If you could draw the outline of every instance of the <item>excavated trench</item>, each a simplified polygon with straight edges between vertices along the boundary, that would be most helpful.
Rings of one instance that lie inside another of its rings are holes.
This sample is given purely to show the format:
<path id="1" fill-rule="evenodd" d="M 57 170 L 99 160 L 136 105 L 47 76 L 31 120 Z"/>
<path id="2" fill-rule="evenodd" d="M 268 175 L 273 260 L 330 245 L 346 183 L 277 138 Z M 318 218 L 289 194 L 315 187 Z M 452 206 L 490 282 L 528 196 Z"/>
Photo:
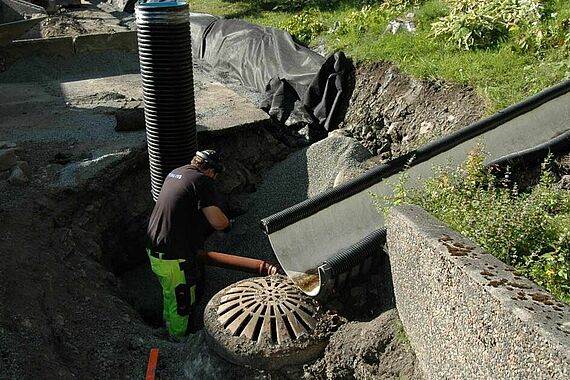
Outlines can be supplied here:
<path id="1" fill-rule="evenodd" d="M 200 334 L 191 344 L 181 347 L 167 341 L 161 326 L 161 297 L 158 283 L 149 268 L 144 248 L 144 236 L 152 205 L 147 151 L 144 144 L 133 144 L 128 154 L 85 183 L 63 190 L 51 188 L 46 195 L 34 200 L 34 211 L 42 217 L 34 223 L 47 225 L 37 246 L 54 252 L 54 262 L 31 264 L 42 274 L 44 266 L 54 271 L 56 279 L 46 292 L 38 285 L 43 313 L 50 316 L 38 322 L 37 331 L 48 331 L 49 337 L 37 342 L 54 342 L 49 350 L 63 365 L 52 373 L 83 373 L 95 377 L 107 368 L 139 379 L 151 346 L 161 346 L 161 374 L 163 378 L 227 378 L 228 370 L 238 378 L 267 378 L 264 372 L 233 365 L 204 349 L 204 337 Z M 219 180 L 222 193 L 227 196 L 226 211 L 238 220 L 233 231 L 225 236 L 211 236 L 207 247 L 219 251 L 275 261 L 269 242 L 259 227 L 261 219 L 351 178 L 378 163 L 378 152 L 365 144 L 386 133 L 391 134 L 390 151 L 397 155 L 398 148 L 430 132 L 427 120 L 441 118 L 448 121 L 441 126 L 448 129 L 477 118 L 477 114 L 461 112 L 476 103 L 472 93 L 438 87 L 404 77 L 389 65 L 362 65 L 357 68 L 355 90 L 341 130 L 310 146 L 297 134 L 273 125 L 231 129 L 215 135 L 198 133 L 198 146 L 222 151 L 228 170 Z M 400 373 L 415 374 L 414 354 L 398 337 L 401 333 L 391 287 L 389 261 L 381 255 L 368 273 L 339 289 L 324 307 L 327 317 L 319 333 L 329 343 L 324 353 L 308 365 L 271 371 L 274 378 L 318 377 L 325 373 L 338 373 L 338 378 L 349 378 L 358 370 L 372 377 L 381 366 L 392 378 Z M 205 291 L 193 321 L 200 328 L 206 303 L 225 287 L 252 276 L 247 274 L 218 268 L 206 268 Z M 24 146 L 25 158 L 35 167 L 44 167 L 49 160 L 65 158 L 65 145 L 54 142 L 51 146 L 39 138 Z M 89 116 L 83 103 L 70 99 L 77 114 Z M 437 97 L 437 106 L 431 107 L 425 100 L 433 92 Z M 376 331 L 367 342 L 357 338 L 366 331 Z M 371 84 L 386 78 L 381 92 Z M 69 148 L 72 153 L 83 147 L 83 143 Z M 356 359 L 363 365 L 361 369 L 352 368 Z M 81 121 L 77 124 L 94 129 L 89 123 Z M 72 155 L 66 159 L 72 161 L 84 159 Z M 43 191 L 38 177 L 36 190 Z M 33 153 L 36 146 L 41 154 L 35 157 Z M 68 94 L 73 95 L 74 87 L 70 85 Z M 370 124 L 374 126 L 372 136 L 368 130 Z M 79 309 L 68 300 L 80 303 Z M 20 140 L 31 139 L 26 134 Z M 434 116 L 427 114 L 433 108 Z"/>
<path id="2" fill-rule="evenodd" d="M 214 136 L 203 133 L 198 135 L 198 147 L 212 148 L 222 152 L 228 171 L 218 179 L 221 191 L 226 197 L 225 210 L 237 220 L 234 230 L 228 235 L 210 237 L 207 249 L 275 261 L 269 242 L 258 226 L 261 219 L 352 178 L 378 163 L 378 154 L 366 144 L 374 138 L 361 127 L 372 125 L 377 140 L 386 130 L 386 123 L 394 126 L 388 129 L 391 141 L 390 151 L 394 154 L 413 146 L 413 141 L 424 138 L 426 131 L 426 121 L 441 117 L 448 121 L 440 127 L 448 129 L 476 118 L 475 114 L 461 112 L 476 102 L 470 92 L 463 94 L 455 88 L 445 89 L 409 79 L 387 65 L 365 65 L 357 68 L 355 89 L 343 128 L 321 141 L 310 146 L 298 134 L 274 125 L 232 130 Z M 166 377 L 178 377 L 181 370 L 189 377 L 208 378 L 223 378 L 229 369 L 238 378 L 264 378 L 263 372 L 231 364 L 205 348 L 205 338 L 201 332 L 193 342 L 183 349 L 169 348 L 162 324 L 160 287 L 149 267 L 144 248 L 145 230 L 153 203 L 150 188 L 148 158 L 145 146 L 141 145 L 124 158 L 107 169 L 105 173 L 77 189 L 58 194 L 54 197 L 64 205 L 54 218 L 60 226 L 68 226 L 67 238 L 86 255 L 103 265 L 112 275 L 116 293 L 140 318 L 129 323 L 140 324 L 136 329 L 146 331 L 141 338 L 145 346 L 152 342 L 164 348 L 161 372 Z M 298 365 L 291 368 L 271 370 L 275 377 L 294 378 L 315 376 L 327 372 L 339 372 L 338 378 L 350 378 L 357 370 L 372 376 L 381 365 L 388 376 L 403 373 L 413 377 L 416 372 L 414 355 L 408 345 L 399 338 L 402 334 L 394 304 L 389 262 L 386 256 L 378 256 L 367 273 L 340 287 L 324 307 L 327 315 L 319 331 L 320 338 L 330 341 L 329 347 L 307 366 Z M 203 324 L 202 315 L 209 300 L 225 287 L 252 276 L 247 274 L 218 268 L 206 268 L 203 297 L 197 306 L 193 321 L 198 328 Z M 426 110 L 430 108 L 425 98 L 435 92 L 438 106 L 432 108 L 435 115 L 430 117 Z M 368 329 L 378 332 L 371 341 L 362 341 L 357 337 Z M 367 83 L 389 77 L 382 92 Z M 358 359 L 362 364 L 362 369 L 354 369 L 352 363 Z M 458 122 L 451 122 L 450 113 L 457 115 Z M 438 105 L 446 100 L 450 106 Z"/>
<path id="3" fill-rule="evenodd" d="M 44 186 L 31 189 L 32 207 L 14 211 L 0 211 L 23 234 L 17 251 L 0 242 L 10 255 L 4 272 L 19 285 L 7 284 L 0 295 L 8 294 L 10 313 L 0 321 L 0 353 L 7 377 L 12 377 L 97 378 L 113 373 L 117 378 L 143 378 L 150 347 L 160 347 L 159 378 L 280 379 L 421 378 L 414 355 L 406 340 L 395 307 L 388 257 L 377 256 L 368 271 L 337 289 L 328 303 L 315 305 L 287 291 L 261 291 L 260 299 L 270 299 L 274 311 L 288 315 L 284 330 L 271 324 L 269 339 L 279 341 L 279 333 L 296 339 L 302 330 L 314 328 L 317 353 L 311 352 L 308 365 L 287 353 L 275 352 L 267 371 L 249 367 L 257 357 L 244 355 L 234 361 L 224 348 L 208 349 L 205 328 L 184 345 L 169 342 L 161 325 L 161 296 L 158 282 L 150 270 L 144 248 L 144 236 L 152 205 L 147 149 L 143 144 L 133 147 L 127 155 L 84 184 L 61 191 L 51 189 L 44 195 Z M 222 151 L 228 171 L 218 181 L 226 200 L 224 209 L 238 221 L 232 233 L 209 238 L 208 249 L 275 261 L 268 239 L 258 226 L 260 219 L 302 201 L 437 137 L 481 119 L 485 105 L 473 91 L 460 86 L 416 80 L 403 74 L 389 63 L 360 63 L 353 74 L 354 90 L 339 130 L 309 147 L 302 137 L 275 125 L 227 131 L 216 135 L 198 134 L 198 146 Z M 240 316 L 223 318 L 222 298 L 235 290 L 231 286 L 252 277 L 248 274 L 216 268 L 206 268 L 203 293 L 192 322 L 202 328 L 204 310 L 214 331 L 250 334 L 260 341 L 262 327 L 234 323 Z M 80 160 L 84 158 L 59 154 L 60 141 L 49 142 L 16 133 L 23 142 L 24 153 L 34 169 L 43 169 L 49 159 Z M 112 64 L 92 59 L 69 68 L 66 61 L 54 64 L 46 71 L 86 71 L 91 79 L 95 68 L 106 72 Z M 86 118 L 75 122 L 94 130 L 84 108 L 93 99 L 87 98 L 67 104 Z M 33 72 L 27 61 L 15 82 L 30 82 L 42 77 L 46 68 Z M 136 72 L 139 64 L 130 57 L 116 56 L 121 71 Z M 308 318 L 297 318 L 314 307 L 323 322 L 313 326 Z M 302 301 L 290 310 L 277 301 L 280 293 L 286 294 L 285 303 L 290 306 L 291 298 Z M 11 131 L 49 123 L 39 117 L 27 126 L 10 125 Z M 26 297 L 34 301 L 23 306 L 14 299 Z M 289 346 L 291 339 L 281 337 L 285 350 L 299 347 Z M 71 95 L 77 90 L 72 81 L 64 89 Z M 14 113 L 26 114 L 30 110 L 12 106 Z M 41 93 L 40 101 L 53 93 Z M 207 303 L 212 300 L 215 306 L 208 310 Z M 251 307 L 246 299 L 239 306 Z M 21 278 L 31 279 L 21 286 Z M 36 146 L 41 154 L 34 158 Z M 67 142 L 71 136 L 60 136 Z"/>
<path id="4" fill-rule="evenodd" d="M 348 137 L 335 135 L 312 146 L 300 147 L 304 142 L 273 126 L 231 132 L 215 137 L 199 135 L 198 146 L 216 149 L 222 152 L 228 169 L 218 182 L 225 199 L 224 207 L 230 216 L 236 218 L 236 228 L 226 236 L 217 235 L 209 239 L 208 246 L 212 249 L 276 262 L 270 247 L 258 224 L 261 217 L 299 202 L 308 196 L 333 185 L 338 167 L 370 157 L 360 145 Z M 112 166 L 105 175 L 98 177 L 72 194 L 65 194 L 70 209 L 60 211 L 59 218 L 62 223 L 71 222 L 72 238 L 81 247 L 84 253 L 101 263 L 118 279 L 119 296 L 139 314 L 142 322 L 160 334 L 162 322 L 160 286 L 150 270 L 145 252 L 145 230 L 153 204 L 150 191 L 147 149 L 142 146 L 133 151 L 123 160 Z M 328 340 L 337 329 L 348 321 L 371 321 L 383 312 L 395 308 L 391 287 L 389 263 L 384 256 L 375 260 L 371 270 L 361 277 L 342 287 L 325 307 L 326 316 L 319 326 L 319 341 Z M 203 325 L 202 315 L 208 301 L 223 288 L 252 275 L 218 268 L 207 268 L 204 283 L 204 295 L 197 306 L 193 323 L 200 329 Z M 322 356 L 324 346 L 319 343 L 308 357 Z M 206 360 L 217 360 L 235 370 L 235 366 L 209 353 Z M 200 332 L 201 343 L 194 346 L 204 361 L 203 338 Z M 187 368 L 195 368 L 195 358 L 185 363 Z M 80 203 L 85 206 L 78 210 L 71 205 Z M 294 371 L 300 371 L 303 363 L 297 363 Z M 281 371 L 282 364 L 274 366 L 274 371 Z M 247 364 L 247 360 L 236 362 L 242 365 Z M 254 364 L 255 355 L 248 359 Z M 287 357 L 280 357 L 284 364 Z"/>

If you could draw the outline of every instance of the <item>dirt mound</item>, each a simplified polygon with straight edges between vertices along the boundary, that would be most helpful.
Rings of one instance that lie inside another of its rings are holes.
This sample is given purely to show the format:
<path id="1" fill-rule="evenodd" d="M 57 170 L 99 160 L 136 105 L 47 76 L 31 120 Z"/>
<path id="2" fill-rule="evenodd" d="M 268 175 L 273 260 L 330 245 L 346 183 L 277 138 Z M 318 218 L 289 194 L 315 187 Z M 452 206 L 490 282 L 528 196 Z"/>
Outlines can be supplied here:
<path id="1" fill-rule="evenodd" d="M 485 105 L 483 101 L 472 89 L 461 86 L 444 83 L 418 80 L 403 74 L 394 66 L 385 62 L 377 63 L 362 63 L 356 66 L 355 86 L 344 121 L 340 126 L 350 136 L 356 139 L 381 160 L 388 160 L 401 155 L 421 145 L 479 120 L 484 113 Z"/>
<path id="2" fill-rule="evenodd" d="M 324 357 L 305 369 L 304 379 L 326 379 L 330 380 L 351 379 L 392 379 L 401 378 L 413 380 L 422 378 L 416 363 L 415 356 L 408 343 L 396 310 L 392 309 L 382 314 L 370 322 L 351 322 L 344 325 L 333 335 L 325 352 Z"/>

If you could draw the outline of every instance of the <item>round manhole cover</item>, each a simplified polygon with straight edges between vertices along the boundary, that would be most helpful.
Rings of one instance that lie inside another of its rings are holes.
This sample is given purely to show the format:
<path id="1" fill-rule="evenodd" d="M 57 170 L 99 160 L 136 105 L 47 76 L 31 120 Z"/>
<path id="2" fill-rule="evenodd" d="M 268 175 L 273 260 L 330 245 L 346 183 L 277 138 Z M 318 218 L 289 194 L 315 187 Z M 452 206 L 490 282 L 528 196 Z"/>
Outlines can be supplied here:
<path id="1" fill-rule="evenodd" d="M 284 276 L 270 276 L 243 280 L 222 290 L 211 299 L 204 312 L 204 322 L 210 346 L 219 354 L 228 360 L 237 364 L 268 369 L 274 369 L 289 365 L 305 363 L 319 355 L 325 347 L 326 334 L 322 333 L 323 314 L 315 300 L 307 296 Z"/>

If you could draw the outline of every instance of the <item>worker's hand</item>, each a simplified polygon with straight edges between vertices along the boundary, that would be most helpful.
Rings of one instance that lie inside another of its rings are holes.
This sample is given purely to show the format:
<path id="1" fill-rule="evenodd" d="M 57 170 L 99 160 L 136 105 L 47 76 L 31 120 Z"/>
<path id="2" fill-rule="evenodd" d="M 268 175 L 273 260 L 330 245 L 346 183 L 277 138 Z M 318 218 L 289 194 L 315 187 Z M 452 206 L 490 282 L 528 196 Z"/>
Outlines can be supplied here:
<path id="1" fill-rule="evenodd" d="M 277 264 L 267 263 L 269 262 L 264 262 L 262 267 L 261 270 L 261 275 L 266 276 L 279 274 L 281 275 L 285 275 L 285 273 L 281 267 Z"/>

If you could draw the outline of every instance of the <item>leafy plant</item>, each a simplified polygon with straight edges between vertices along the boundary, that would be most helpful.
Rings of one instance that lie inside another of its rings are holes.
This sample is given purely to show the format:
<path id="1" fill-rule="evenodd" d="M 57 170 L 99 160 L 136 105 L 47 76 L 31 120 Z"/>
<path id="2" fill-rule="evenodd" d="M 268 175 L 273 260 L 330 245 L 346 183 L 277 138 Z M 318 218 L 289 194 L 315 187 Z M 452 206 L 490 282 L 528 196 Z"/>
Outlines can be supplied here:
<path id="1" fill-rule="evenodd" d="M 383 0 L 381 3 L 381 7 L 384 9 L 389 9 L 398 11 L 402 11 L 410 8 L 420 6 L 423 2 L 424 4 L 424 0 Z"/>
<path id="2" fill-rule="evenodd" d="M 337 1 L 335 0 L 254 0 L 261 8 L 275 11 L 290 12 L 297 12 L 305 9 L 316 8 L 320 8 L 325 9 L 333 7 Z"/>
<path id="3" fill-rule="evenodd" d="M 347 34 L 353 32 L 362 33 L 371 30 L 380 30 L 380 26 L 386 21 L 384 12 L 379 7 L 373 7 L 369 5 L 365 5 L 359 10 L 350 12 L 345 18 L 335 23 L 334 33 L 341 35 Z"/>
<path id="4" fill-rule="evenodd" d="M 310 45 L 310 41 L 326 29 L 321 19 L 320 11 L 313 9 L 308 9 L 297 14 L 280 25 L 280 28 L 286 31 L 293 36 L 294 39 L 306 45 Z"/>
<path id="5" fill-rule="evenodd" d="M 480 148 L 467 157 L 460 167 L 454 170 L 447 168 L 438 168 L 434 177 L 426 181 L 418 190 L 405 187 L 406 175 L 402 176 L 391 197 L 383 199 L 384 206 L 379 210 L 385 212 L 385 206 L 406 203 L 417 204 L 459 232 L 475 241 L 485 249 L 505 262 L 515 266 L 540 285 L 545 287 L 563 301 L 570 303 L 570 193 L 555 186 L 555 178 L 548 168 L 550 161 L 545 161 L 539 183 L 529 191 L 521 192 L 516 184 L 511 181 L 509 172 L 500 178 L 495 177 L 490 169 L 484 166 L 485 156 Z"/>
<path id="6" fill-rule="evenodd" d="M 512 35 L 516 36 L 519 46 L 524 50 L 541 45 L 546 33 L 542 29 L 542 17 L 543 7 L 540 0 L 448 0 L 450 7 L 450 11 L 448 15 L 441 18 L 432 24 L 432 32 L 435 37 L 444 37 L 461 49 L 467 50 L 492 47 L 506 40 Z"/>

